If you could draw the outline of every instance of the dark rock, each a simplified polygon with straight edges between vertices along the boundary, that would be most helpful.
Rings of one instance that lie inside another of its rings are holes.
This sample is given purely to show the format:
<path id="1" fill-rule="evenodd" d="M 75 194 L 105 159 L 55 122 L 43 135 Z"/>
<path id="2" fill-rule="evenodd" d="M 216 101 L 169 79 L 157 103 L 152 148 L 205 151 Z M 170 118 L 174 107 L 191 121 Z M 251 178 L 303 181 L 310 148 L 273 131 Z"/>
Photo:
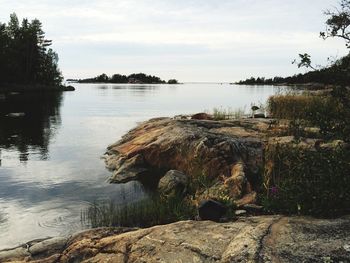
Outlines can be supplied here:
<path id="1" fill-rule="evenodd" d="M 219 202 L 212 200 L 203 200 L 199 205 L 198 209 L 199 217 L 203 220 L 209 220 L 213 221 L 218 222 L 226 212 L 226 207 L 222 204 Z"/>
<path id="2" fill-rule="evenodd" d="M 255 113 L 254 116 L 254 118 L 266 118 L 265 114 L 263 113 Z"/>
<path id="3" fill-rule="evenodd" d="M 212 120 L 212 116 L 206 113 L 198 113 L 193 115 L 192 114 L 191 119 L 200 120 Z"/>
<path id="4" fill-rule="evenodd" d="M 66 91 L 75 91 L 75 88 L 73 86 L 69 85 L 70 86 L 62 86 L 63 90 Z"/>
<path id="5" fill-rule="evenodd" d="M 244 204 L 242 208 L 247 211 L 251 213 L 259 213 L 263 212 L 263 206 L 261 206 L 254 204 L 246 204 L 245 206 Z"/>

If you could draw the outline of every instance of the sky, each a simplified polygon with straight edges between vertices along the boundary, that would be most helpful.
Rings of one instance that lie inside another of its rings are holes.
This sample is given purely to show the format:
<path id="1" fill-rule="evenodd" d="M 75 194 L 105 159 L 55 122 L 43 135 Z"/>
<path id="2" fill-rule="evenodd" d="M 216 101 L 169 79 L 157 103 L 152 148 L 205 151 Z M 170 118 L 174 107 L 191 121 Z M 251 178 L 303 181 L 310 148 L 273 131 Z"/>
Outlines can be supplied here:
<path id="1" fill-rule="evenodd" d="M 336 39 L 322 40 L 319 36 L 319 32 L 325 29 L 325 10 L 338 6 L 338 0 L 154 0 L 0 0 L 0 22 L 8 22 L 10 13 L 15 12 L 20 19 L 26 17 L 30 19 L 38 18 L 42 22 L 47 38 L 53 40 L 53 48 L 59 55 L 59 65 L 65 78 L 80 78 L 91 77 L 104 73 L 111 75 L 115 73 L 126 74 L 141 72 L 158 76 L 165 79 L 175 78 L 182 82 L 233 82 L 253 76 L 286 76 L 305 71 L 305 69 L 299 69 L 291 63 L 301 53 L 310 53 L 315 64 L 326 65 L 328 57 L 341 57 L 347 53 L 344 42 Z"/>

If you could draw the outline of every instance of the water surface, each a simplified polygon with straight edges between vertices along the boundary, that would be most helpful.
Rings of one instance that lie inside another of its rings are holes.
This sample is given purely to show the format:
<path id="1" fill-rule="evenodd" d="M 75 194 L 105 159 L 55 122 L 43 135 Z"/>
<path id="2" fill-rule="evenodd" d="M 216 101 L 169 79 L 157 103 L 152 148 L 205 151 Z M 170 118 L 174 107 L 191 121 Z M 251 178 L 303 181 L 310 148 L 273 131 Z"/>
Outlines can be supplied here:
<path id="1" fill-rule="evenodd" d="M 0 99 L 0 248 L 10 247 L 33 239 L 70 233 L 84 228 L 80 220 L 81 211 L 95 200 L 112 199 L 120 203 L 126 203 L 142 198 L 146 195 L 142 186 L 135 182 L 120 185 L 108 184 L 107 180 L 110 172 L 106 170 L 100 157 L 104 154 L 107 146 L 117 140 L 126 132 L 139 122 L 154 117 L 195 113 L 219 107 L 235 109 L 244 108 L 248 111 L 253 103 L 264 103 L 268 97 L 276 92 L 277 88 L 270 86 L 244 86 L 212 84 L 154 85 L 74 84 L 76 91 L 60 94 L 52 93 L 10 94 Z M 9 112 L 24 112 L 25 116 L 15 118 L 6 116 Z"/>

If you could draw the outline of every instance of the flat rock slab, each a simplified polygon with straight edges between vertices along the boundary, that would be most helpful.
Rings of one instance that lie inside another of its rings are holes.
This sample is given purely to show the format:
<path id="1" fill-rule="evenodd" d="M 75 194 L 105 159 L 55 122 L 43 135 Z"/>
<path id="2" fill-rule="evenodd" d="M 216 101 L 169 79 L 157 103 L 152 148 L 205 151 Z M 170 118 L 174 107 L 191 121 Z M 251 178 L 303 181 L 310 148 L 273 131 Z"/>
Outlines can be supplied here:
<path id="1" fill-rule="evenodd" d="M 350 262 L 350 216 L 331 220 L 299 217 L 266 216 L 242 218 L 234 222 L 224 223 L 217 223 L 209 221 L 184 221 L 162 226 L 158 226 L 126 232 L 119 230 L 113 231 L 111 228 L 87 231 L 70 238 L 64 248 L 59 252 L 55 252 L 39 259 L 26 254 L 18 255 L 14 260 L 1 258 L 4 253 L 11 253 L 11 251 L 0 252 L 0 261 L 5 262 L 51 262 L 196 262 L 329 262 Z"/>

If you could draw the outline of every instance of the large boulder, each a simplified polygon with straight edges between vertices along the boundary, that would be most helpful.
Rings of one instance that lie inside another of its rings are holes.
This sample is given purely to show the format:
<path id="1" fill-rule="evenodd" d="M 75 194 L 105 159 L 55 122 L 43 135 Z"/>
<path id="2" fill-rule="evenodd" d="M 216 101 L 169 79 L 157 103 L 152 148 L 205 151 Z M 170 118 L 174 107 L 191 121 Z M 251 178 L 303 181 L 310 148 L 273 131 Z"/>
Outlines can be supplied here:
<path id="1" fill-rule="evenodd" d="M 158 190 L 162 195 L 169 196 L 180 196 L 185 194 L 187 190 L 189 179 L 187 175 L 179 171 L 175 170 L 170 170 L 161 178 L 158 184 Z"/>
<path id="2" fill-rule="evenodd" d="M 109 147 L 105 157 L 107 167 L 113 171 L 110 181 L 114 183 L 121 183 L 133 180 L 152 182 L 156 185 L 165 172 L 171 170 L 179 170 L 193 178 L 204 176 L 216 180 L 226 181 L 230 177 L 232 182 L 240 184 L 231 191 L 238 198 L 247 193 L 250 188 L 246 185 L 254 186 L 255 182 L 259 181 L 259 172 L 263 162 L 263 144 L 264 138 L 263 134 L 269 126 L 269 120 L 256 120 L 252 119 L 225 121 L 195 120 L 164 118 L 157 118 L 142 123 L 122 137 L 122 139 Z M 243 177 L 232 178 L 233 168 L 241 163 Z M 136 157 L 140 162 L 129 161 Z"/>

